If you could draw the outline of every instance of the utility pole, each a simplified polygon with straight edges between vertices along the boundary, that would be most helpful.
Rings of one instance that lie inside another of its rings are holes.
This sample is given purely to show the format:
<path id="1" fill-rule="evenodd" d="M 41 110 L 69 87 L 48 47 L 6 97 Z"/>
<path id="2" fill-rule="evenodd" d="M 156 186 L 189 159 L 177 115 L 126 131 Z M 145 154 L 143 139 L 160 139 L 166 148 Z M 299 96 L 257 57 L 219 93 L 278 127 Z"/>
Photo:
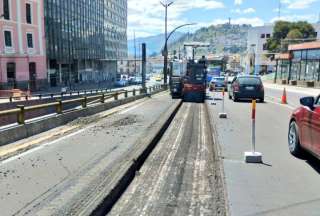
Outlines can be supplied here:
<path id="1" fill-rule="evenodd" d="M 146 94 L 147 91 L 146 88 L 146 44 L 144 43 L 142 43 L 142 86 L 143 90 Z"/>
<path id="2" fill-rule="evenodd" d="M 163 70 L 164 74 L 164 84 L 166 87 L 167 83 L 167 76 L 168 74 L 167 75 L 168 70 L 167 72 L 168 66 L 168 57 L 167 40 L 167 17 L 168 7 L 174 3 L 172 2 L 167 3 L 159 2 L 161 3 L 164 8 L 165 6 L 165 44 L 163 52 L 164 60 L 164 66 Z"/>
<path id="3" fill-rule="evenodd" d="M 136 43 L 135 30 L 134 33 L 134 73 L 136 77 L 137 72 L 136 68 L 137 70 L 137 60 L 136 47 Z"/>
<path id="4" fill-rule="evenodd" d="M 279 0 L 279 4 L 278 13 L 278 18 L 280 21 L 281 17 L 281 0 Z"/>

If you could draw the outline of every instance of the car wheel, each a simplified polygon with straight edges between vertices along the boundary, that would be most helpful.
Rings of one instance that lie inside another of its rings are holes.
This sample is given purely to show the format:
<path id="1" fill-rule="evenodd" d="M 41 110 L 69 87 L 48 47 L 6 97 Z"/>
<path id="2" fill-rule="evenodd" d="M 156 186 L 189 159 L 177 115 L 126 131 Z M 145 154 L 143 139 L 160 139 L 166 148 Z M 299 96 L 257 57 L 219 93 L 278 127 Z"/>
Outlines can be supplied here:
<path id="1" fill-rule="evenodd" d="M 297 156 L 301 156 L 302 154 L 302 150 L 300 144 L 299 136 L 298 127 L 295 121 L 292 121 L 290 124 L 289 128 L 288 139 L 289 150 L 292 155 Z"/>
<path id="2" fill-rule="evenodd" d="M 236 102 L 238 102 L 238 98 L 234 95 L 233 97 L 233 101 Z"/>
<path id="3" fill-rule="evenodd" d="M 264 103 L 265 99 L 264 101 L 264 98 L 260 98 L 260 103 Z"/>
<path id="4" fill-rule="evenodd" d="M 229 92 L 229 98 L 231 101 L 232 97 L 231 94 Z"/>

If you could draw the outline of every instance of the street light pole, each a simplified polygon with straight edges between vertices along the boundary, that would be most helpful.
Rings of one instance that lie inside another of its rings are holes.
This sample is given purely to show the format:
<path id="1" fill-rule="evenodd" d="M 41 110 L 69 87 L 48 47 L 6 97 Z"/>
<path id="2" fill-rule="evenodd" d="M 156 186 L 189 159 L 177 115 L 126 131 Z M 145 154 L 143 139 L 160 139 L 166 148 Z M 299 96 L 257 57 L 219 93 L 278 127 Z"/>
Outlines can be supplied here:
<path id="1" fill-rule="evenodd" d="M 196 23 L 187 23 L 189 24 L 184 24 L 179 26 L 172 30 L 168 36 L 166 38 L 165 42 L 164 49 L 167 55 L 166 55 L 164 63 L 164 68 L 166 68 L 167 70 L 168 60 L 168 52 L 167 45 L 168 41 L 173 34 L 175 32 L 179 29 L 183 27 L 192 25 L 196 25 Z M 164 82 L 165 86 L 167 83 L 167 74 L 165 74 L 165 84 Z M 172 76 L 172 71 L 170 69 L 170 81 Z M 170 84 L 171 86 L 171 81 Z"/>
<path id="2" fill-rule="evenodd" d="M 164 84 L 166 87 L 167 83 L 167 72 L 168 62 L 168 58 L 167 41 L 167 37 L 168 39 L 167 32 L 167 15 L 168 7 L 174 3 L 172 2 L 167 3 L 159 2 L 161 3 L 164 8 L 165 6 L 165 44 L 163 53 L 164 59 L 164 66 L 163 70 L 164 74 Z"/>

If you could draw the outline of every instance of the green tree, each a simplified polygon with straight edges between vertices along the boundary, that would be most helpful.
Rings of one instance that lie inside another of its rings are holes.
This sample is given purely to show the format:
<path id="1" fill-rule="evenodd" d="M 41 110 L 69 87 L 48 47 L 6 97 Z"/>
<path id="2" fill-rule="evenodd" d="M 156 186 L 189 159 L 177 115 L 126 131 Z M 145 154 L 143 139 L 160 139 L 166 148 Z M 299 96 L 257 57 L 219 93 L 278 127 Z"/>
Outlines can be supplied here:
<path id="1" fill-rule="evenodd" d="M 270 52 L 277 52 L 281 51 L 281 44 L 284 39 L 304 39 L 315 38 L 316 34 L 314 29 L 312 25 L 307 22 L 303 21 L 296 22 L 278 21 L 275 25 L 272 37 L 267 41 L 267 47 Z M 286 43 L 286 47 L 292 42 L 288 41 L 290 42 Z"/>
<path id="2" fill-rule="evenodd" d="M 299 30 L 302 33 L 303 37 L 301 38 L 312 38 L 316 37 L 316 33 L 314 27 L 309 23 L 305 21 L 298 21 L 300 22 L 292 23 L 290 28 L 292 29 L 290 30 L 295 29 Z"/>
<path id="3" fill-rule="evenodd" d="M 291 29 L 286 38 L 289 39 L 302 39 L 304 36 L 302 32 L 300 30 L 296 29 Z"/>

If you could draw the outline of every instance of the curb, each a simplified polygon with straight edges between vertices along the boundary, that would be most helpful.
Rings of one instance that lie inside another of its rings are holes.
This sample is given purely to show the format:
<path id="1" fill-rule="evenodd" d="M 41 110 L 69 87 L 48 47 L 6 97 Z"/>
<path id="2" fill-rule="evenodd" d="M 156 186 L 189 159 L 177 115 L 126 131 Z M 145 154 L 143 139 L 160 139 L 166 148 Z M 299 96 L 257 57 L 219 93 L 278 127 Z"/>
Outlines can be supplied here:
<path id="1" fill-rule="evenodd" d="M 156 124 L 156 133 L 154 133 L 145 138 L 139 148 L 134 152 L 130 158 L 128 158 L 128 162 L 124 165 L 122 169 L 117 171 L 116 176 L 111 184 L 111 186 L 106 193 L 102 194 L 98 194 L 96 206 L 92 207 L 92 205 L 85 209 L 80 212 L 79 215 L 105 216 L 112 208 L 121 196 L 126 190 L 135 177 L 136 172 L 140 169 L 159 141 L 169 126 L 182 105 L 182 101 L 180 99 L 172 108 L 165 113 L 165 116 L 161 117 Z M 97 201 L 100 200 L 100 202 Z"/>
<path id="2" fill-rule="evenodd" d="M 209 111 L 208 103 L 206 103 L 205 106 L 206 115 L 208 116 L 209 122 L 209 126 L 212 133 L 209 134 L 211 135 L 214 144 L 213 147 L 216 154 L 214 159 L 218 162 L 219 166 L 221 179 L 224 193 L 225 211 L 226 216 L 230 216 L 231 215 L 229 206 L 229 202 L 227 189 L 226 178 L 224 170 L 224 163 L 222 157 L 222 153 L 221 146 L 219 142 L 217 136 L 218 138 L 216 127 L 214 124 L 214 120 L 212 116 Z"/>

